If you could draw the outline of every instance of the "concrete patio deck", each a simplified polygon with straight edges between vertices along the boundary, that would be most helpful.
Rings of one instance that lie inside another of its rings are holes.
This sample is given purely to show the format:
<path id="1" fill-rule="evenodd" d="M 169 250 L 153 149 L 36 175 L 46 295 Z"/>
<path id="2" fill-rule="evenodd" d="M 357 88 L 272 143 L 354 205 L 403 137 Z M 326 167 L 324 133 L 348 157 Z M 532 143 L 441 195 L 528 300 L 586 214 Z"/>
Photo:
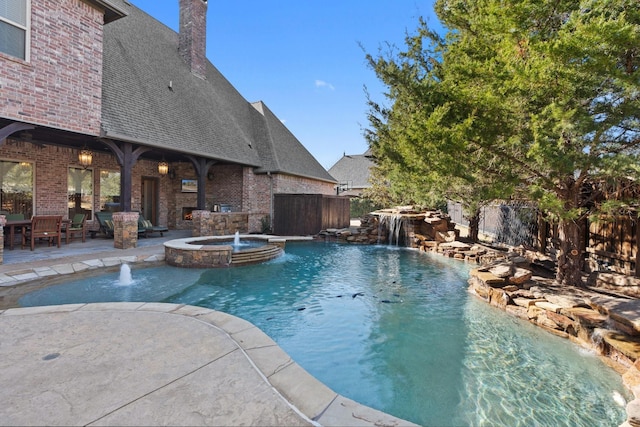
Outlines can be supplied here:
<path id="1" fill-rule="evenodd" d="M 119 303 L 85 304 L 24 308 L 14 308 L 18 298 L 35 278 L 63 278 L 67 275 L 128 263 L 162 262 L 164 258 L 164 241 L 189 236 L 188 231 L 172 231 L 165 236 L 140 239 L 137 248 L 125 250 L 114 249 L 112 240 L 98 238 L 53 248 L 39 247 L 34 251 L 17 249 L 4 251 L 4 264 L 0 265 L 0 347 L 0 398 L 4 403 L 0 408 L 0 419 L 3 425 L 289 425 L 392 426 L 413 424 L 359 404 L 337 394 L 307 373 L 268 337 L 251 323 L 224 313 L 192 306 L 154 303 Z"/>

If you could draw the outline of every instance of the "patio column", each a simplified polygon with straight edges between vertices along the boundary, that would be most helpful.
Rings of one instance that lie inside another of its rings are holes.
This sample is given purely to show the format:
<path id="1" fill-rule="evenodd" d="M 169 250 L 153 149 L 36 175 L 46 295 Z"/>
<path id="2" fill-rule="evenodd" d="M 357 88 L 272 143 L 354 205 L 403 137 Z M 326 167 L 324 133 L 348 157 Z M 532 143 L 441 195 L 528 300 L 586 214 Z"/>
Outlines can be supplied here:
<path id="1" fill-rule="evenodd" d="M 210 167 L 217 162 L 214 160 L 208 160 L 204 158 L 200 158 L 193 156 L 188 155 L 187 158 L 193 163 L 194 169 L 196 173 L 198 183 L 197 196 L 197 209 L 202 210 L 206 210 L 206 178 Z"/>
<path id="2" fill-rule="evenodd" d="M 118 249 L 128 249 L 137 247 L 138 233 L 138 221 L 139 213 L 135 212 L 116 212 L 112 214 L 114 230 L 114 247 Z"/>
<path id="3" fill-rule="evenodd" d="M 193 218 L 193 228 L 192 235 L 193 237 L 208 236 L 212 236 L 212 222 L 211 218 L 212 212 L 205 210 L 195 210 L 192 212 Z"/>
<path id="4" fill-rule="evenodd" d="M 4 215 L 0 215 L 0 264 L 3 264 L 4 260 L 3 258 L 4 252 L 4 239 L 5 241 L 4 234 L 4 227 L 6 224 L 6 216 Z"/>
<path id="5" fill-rule="evenodd" d="M 131 211 L 132 185 L 132 170 L 138 159 L 144 153 L 152 149 L 149 147 L 140 146 L 134 149 L 134 145 L 127 142 L 121 142 L 120 145 L 111 140 L 102 138 L 101 141 L 109 147 L 116 157 L 118 163 L 121 167 L 120 210 L 123 212 Z"/>

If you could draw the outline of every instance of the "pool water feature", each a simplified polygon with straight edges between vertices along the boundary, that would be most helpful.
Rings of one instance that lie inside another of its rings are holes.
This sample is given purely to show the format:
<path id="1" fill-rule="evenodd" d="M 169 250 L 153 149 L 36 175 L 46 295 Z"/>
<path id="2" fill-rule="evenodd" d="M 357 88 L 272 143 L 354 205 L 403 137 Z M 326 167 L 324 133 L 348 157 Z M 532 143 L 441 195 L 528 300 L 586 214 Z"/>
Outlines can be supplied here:
<path id="1" fill-rule="evenodd" d="M 127 286 L 132 284 L 133 280 L 132 278 L 130 266 L 127 264 L 122 264 L 120 270 L 119 281 L 119 285 L 123 286 Z"/>
<path id="2" fill-rule="evenodd" d="M 205 240 L 198 243 L 205 245 L 211 245 L 215 246 L 228 245 L 232 247 L 234 253 L 236 253 L 247 249 L 254 248 L 259 248 L 269 244 L 263 240 L 256 240 L 246 239 L 242 240 L 234 241 L 231 245 L 230 242 L 217 240 Z"/>
<path id="3" fill-rule="evenodd" d="M 526 426 L 537 425 L 620 425 L 625 419 L 625 408 L 616 402 L 627 395 L 619 375 L 602 363 L 598 357 L 566 340 L 556 337 L 490 306 L 467 292 L 468 265 L 439 256 L 401 248 L 314 243 L 289 243 L 286 255 L 263 264 L 231 269 L 184 269 L 161 267 L 133 271 L 133 284 L 119 287 L 117 274 L 69 282 L 34 292 L 23 297 L 19 303 L 24 306 L 103 301 L 153 301 L 192 304 L 223 311 L 246 319 L 265 331 L 299 364 L 338 393 L 364 404 L 422 425 Z"/>

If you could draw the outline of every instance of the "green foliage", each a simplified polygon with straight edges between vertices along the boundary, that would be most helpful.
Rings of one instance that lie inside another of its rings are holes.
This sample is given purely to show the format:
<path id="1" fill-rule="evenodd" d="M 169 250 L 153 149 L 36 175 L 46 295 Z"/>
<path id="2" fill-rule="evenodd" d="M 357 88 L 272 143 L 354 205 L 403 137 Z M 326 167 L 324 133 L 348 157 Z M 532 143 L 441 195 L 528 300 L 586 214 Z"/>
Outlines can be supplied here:
<path id="1" fill-rule="evenodd" d="M 573 197 L 586 179 L 605 176 L 638 176 L 640 87 L 638 67 L 640 63 L 640 15 L 638 1 L 623 0 L 583 2 L 571 1 L 543 2 L 521 0 L 472 2 L 457 0 L 439 0 L 437 9 L 440 19 L 450 30 L 444 39 L 432 33 L 422 21 L 416 35 L 406 38 L 406 52 L 368 57 L 373 70 L 388 88 L 387 96 L 393 106 L 385 107 L 370 101 L 370 130 L 366 135 L 381 168 L 390 178 L 391 193 L 412 194 L 406 187 L 425 185 L 444 195 L 454 183 L 460 193 L 467 187 L 466 196 L 475 198 L 508 197 L 514 192 L 540 202 L 555 215 L 582 215 L 583 211 Z M 479 180 L 484 194 L 479 195 Z"/>
<path id="2" fill-rule="evenodd" d="M 381 205 L 377 204 L 370 199 L 360 197 L 350 199 L 350 218 L 360 218 L 369 213 L 387 206 Z"/>
<path id="3" fill-rule="evenodd" d="M 271 224 L 270 215 L 267 215 L 261 218 L 261 230 L 262 234 L 267 234 L 271 233 Z"/>
<path id="4" fill-rule="evenodd" d="M 392 52 L 368 56 L 369 64 L 386 87 L 387 106 L 369 100 L 371 126 L 366 135 L 380 170 L 379 180 L 386 176 L 390 195 L 414 198 L 425 193 L 449 197 L 452 193 L 469 205 L 481 204 L 493 198 L 515 198 L 533 201 L 552 218 L 556 218 L 566 227 L 577 227 L 576 220 L 592 213 L 597 205 L 580 194 L 585 183 L 624 177 L 637 181 L 640 177 L 638 153 L 640 149 L 640 3 L 636 0 L 560 0 L 549 2 L 534 0 L 485 0 L 477 3 L 464 0 L 437 0 L 436 7 L 439 19 L 449 30 L 444 37 L 434 34 L 422 20 L 415 34 L 406 38 L 406 50 L 397 54 Z M 428 189 L 415 190 L 418 185 Z"/>

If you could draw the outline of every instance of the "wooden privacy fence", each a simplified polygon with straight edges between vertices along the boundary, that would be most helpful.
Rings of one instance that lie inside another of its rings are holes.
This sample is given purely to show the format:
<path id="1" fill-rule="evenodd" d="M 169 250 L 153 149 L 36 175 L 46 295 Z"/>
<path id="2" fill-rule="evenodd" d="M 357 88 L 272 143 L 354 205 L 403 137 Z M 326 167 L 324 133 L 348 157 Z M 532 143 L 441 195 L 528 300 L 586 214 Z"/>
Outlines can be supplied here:
<path id="1" fill-rule="evenodd" d="M 349 197 L 332 196 L 317 194 L 274 194 L 274 214 L 273 223 L 274 233 L 278 235 L 314 235 L 327 228 L 344 228 L 350 226 L 350 201 Z"/>
<path id="2" fill-rule="evenodd" d="M 634 271 L 638 277 L 637 265 L 638 261 L 638 249 L 640 237 L 638 219 L 631 216 L 625 216 L 607 217 L 603 216 L 597 221 L 593 221 L 589 223 L 589 239 L 587 248 L 590 258 L 601 264 L 615 271 L 626 274 L 630 274 Z"/>

